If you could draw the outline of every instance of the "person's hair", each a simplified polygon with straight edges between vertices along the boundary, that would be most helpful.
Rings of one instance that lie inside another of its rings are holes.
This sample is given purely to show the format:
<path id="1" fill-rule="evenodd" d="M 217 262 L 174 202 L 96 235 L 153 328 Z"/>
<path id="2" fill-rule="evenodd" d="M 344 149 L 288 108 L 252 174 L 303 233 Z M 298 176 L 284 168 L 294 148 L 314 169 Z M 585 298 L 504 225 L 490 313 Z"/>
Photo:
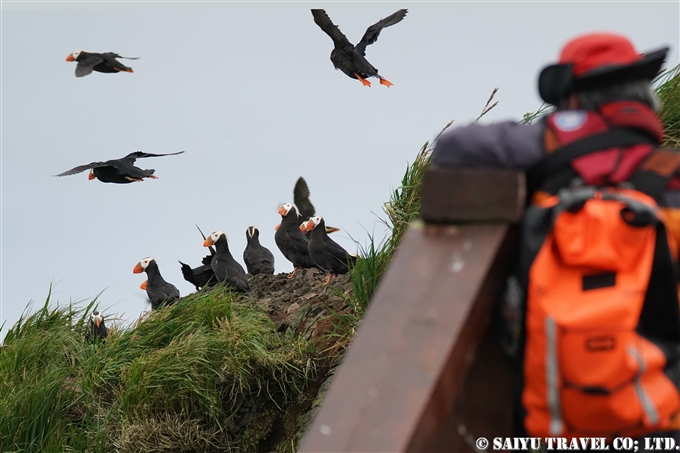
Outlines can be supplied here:
<path id="1" fill-rule="evenodd" d="M 575 92 L 580 109 L 595 111 L 602 105 L 610 102 L 619 101 L 634 101 L 642 103 L 657 111 L 660 107 L 660 100 L 651 86 L 650 82 L 646 80 L 634 80 L 613 84 L 606 86 L 583 90 Z M 559 109 L 564 109 L 568 108 L 568 101 L 569 97 L 567 96 L 560 101 Z"/>

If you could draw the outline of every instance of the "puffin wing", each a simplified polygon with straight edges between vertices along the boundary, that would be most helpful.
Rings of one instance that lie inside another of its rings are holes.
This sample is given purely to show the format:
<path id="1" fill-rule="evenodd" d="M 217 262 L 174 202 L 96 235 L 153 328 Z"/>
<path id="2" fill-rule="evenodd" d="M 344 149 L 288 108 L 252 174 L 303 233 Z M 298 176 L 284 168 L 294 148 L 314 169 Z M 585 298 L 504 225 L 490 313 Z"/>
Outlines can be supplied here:
<path id="1" fill-rule="evenodd" d="M 323 9 L 312 9 L 311 11 L 315 22 L 324 32 L 330 36 L 334 43 L 336 48 L 343 48 L 347 46 L 353 46 L 344 34 L 340 30 L 330 19 L 329 17 Z"/>
<path id="2" fill-rule="evenodd" d="M 86 55 L 83 59 L 79 60 L 75 70 L 76 77 L 82 77 L 88 75 L 93 72 L 93 67 L 105 60 L 99 55 L 94 54 Z"/>
<path id="3" fill-rule="evenodd" d="M 315 215 L 315 209 L 309 198 L 310 192 L 306 182 L 301 176 L 297 181 L 294 188 L 294 203 L 298 209 L 299 215 L 302 219 L 308 219 Z"/>
<path id="4" fill-rule="evenodd" d="M 376 42 L 382 29 L 400 22 L 405 16 L 408 10 L 404 9 L 401 9 L 386 18 L 382 19 L 368 28 L 361 40 L 357 45 L 356 48 L 358 52 L 365 56 L 365 47 Z"/>
<path id="5" fill-rule="evenodd" d="M 88 170 L 96 168 L 101 167 L 109 166 L 109 162 L 91 162 L 93 163 L 78 166 L 54 176 L 58 176 L 58 177 L 71 175 L 79 173 Z"/>
<path id="6" fill-rule="evenodd" d="M 350 255 L 344 248 L 330 238 L 326 237 L 324 242 L 324 246 L 325 250 L 335 258 L 339 260 L 344 263 L 347 262 Z"/>
<path id="7" fill-rule="evenodd" d="M 124 157 L 119 160 L 128 162 L 129 164 L 133 164 L 137 158 L 160 157 L 164 156 L 175 155 L 184 153 L 186 151 L 174 152 L 176 153 L 158 154 L 147 153 L 140 151 L 135 152 L 131 153 Z"/>
<path id="8" fill-rule="evenodd" d="M 103 54 L 112 58 L 128 59 L 132 60 L 136 60 L 140 58 L 141 57 L 125 57 L 113 52 L 107 52 Z"/>

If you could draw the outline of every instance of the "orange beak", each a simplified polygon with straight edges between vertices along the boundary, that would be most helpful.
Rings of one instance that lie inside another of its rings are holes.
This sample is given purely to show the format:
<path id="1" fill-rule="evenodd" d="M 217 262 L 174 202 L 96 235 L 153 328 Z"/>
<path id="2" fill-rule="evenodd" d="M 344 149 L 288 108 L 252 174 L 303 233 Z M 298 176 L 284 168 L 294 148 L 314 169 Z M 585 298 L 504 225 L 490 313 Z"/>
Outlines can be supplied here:
<path id="1" fill-rule="evenodd" d="M 147 289 L 147 282 L 149 281 L 144 281 L 144 282 L 140 284 L 140 289 L 145 290 Z"/>
<path id="2" fill-rule="evenodd" d="M 310 231 L 314 229 L 315 225 L 312 220 L 309 220 L 305 225 L 306 229 Z"/>
<path id="3" fill-rule="evenodd" d="M 140 263 L 137 263 L 133 269 L 133 273 L 137 274 L 140 273 L 144 272 L 144 270 L 141 265 Z"/>
<path id="4" fill-rule="evenodd" d="M 306 228 L 306 224 L 303 222 L 299 227 L 300 231 L 304 234 L 306 234 L 307 230 Z"/>
<path id="5" fill-rule="evenodd" d="M 88 175 L 88 180 L 92 180 L 96 178 L 94 173 L 91 169 Z"/>
<path id="6" fill-rule="evenodd" d="M 73 56 L 71 55 L 73 54 L 70 54 L 66 57 L 66 61 L 69 62 L 73 62 L 74 60 Z"/>
<path id="7" fill-rule="evenodd" d="M 281 216 L 285 216 L 287 213 L 285 209 L 284 210 L 283 206 L 280 206 L 278 210 L 278 212 Z"/>
<path id="8" fill-rule="evenodd" d="M 95 324 L 97 328 L 100 326 L 100 321 L 99 319 L 95 319 Z"/>
<path id="9" fill-rule="evenodd" d="M 206 247 L 212 246 L 214 243 L 213 239 L 210 237 L 209 237 L 204 240 L 203 246 Z"/>

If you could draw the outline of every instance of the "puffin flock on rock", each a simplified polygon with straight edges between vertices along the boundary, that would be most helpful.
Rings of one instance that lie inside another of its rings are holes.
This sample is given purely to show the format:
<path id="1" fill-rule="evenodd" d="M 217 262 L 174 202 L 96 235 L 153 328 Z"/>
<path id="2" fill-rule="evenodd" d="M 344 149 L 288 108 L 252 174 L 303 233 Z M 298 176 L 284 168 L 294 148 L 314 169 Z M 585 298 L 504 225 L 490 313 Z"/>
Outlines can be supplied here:
<path id="1" fill-rule="evenodd" d="M 294 204 L 284 203 L 278 209 L 282 221 L 275 228 L 275 243 L 285 258 L 293 264 L 294 269 L 286 278 L 292 278 L 299 269 L 317 268 L 329 274 L 323 285 L 329 284 L 334 276 L 347 273 L 358 260 L 327 235 L 339 229 L 326 226 L 324 218 L 316 214 L 315 209 L 309 198 L 310 192 L 305 180 L 301 176 L 294 186 Z M 183 277 L 198 290 L 220 284 L 240 293 L 250 294 L 249 276 L 261 274 L 274 275 L 274 256 L 259 240 L 260 230 L 255 226 L 248 226 L 246 230 L 247 245 L 242 255 L 247 271 L 234 258 L 230 251 L 228 237 L 224 231 L 217 230 L 204 239 L 203 246 L 209 248 L 210 253 L 201 260 L 201 265 L 193 268 L 179 260 Z M 358 80 L 365 86 L 370 87 L 369 77 L 378 78 L 381 85 L 392 86 L 365 57 L 366 47 L 376 42 L 382 29 L 399 23 L 406 15 L 407 9 L 401 9 L 370 26 L 357 45 L 353 45 L 332 21 L 323 9 L 311 9 L 314 22 L 333 40 L 334 46 L 330 58 L 334 66 L 349 77 Z M 177 155 L 186 151 L 163 154 L 154 154 L 138 151 L 121 158 L 81 165 L 54 176 L 67 176 L 89 170 L 88 180 L 97 179 L 101 182 L 123 184 L 142 181 L 146 178 L 157 179 L 154 169 L 142 169 L 134 165 L 136 159 Z M 180 298 L 180 290 L 164 279 L 154 258 L 146 257 L 133 267 L 133 273 L 146 273 L 148 279 L 139 286 L 147 293 L 153 311 Z M 125 57 L 113 52 L 97 53 L 80 50 L 68 55 L 65 61 L 76 62 L 75 76 L 81 77 L 97 72 L 103 73 L 134 72 L 132 68 L 126 66 L 117 59 L 135 60 L 140 57 Z M 100 311 L 93 311 L 85 339 L 103 341 L 109 333 Z"/>

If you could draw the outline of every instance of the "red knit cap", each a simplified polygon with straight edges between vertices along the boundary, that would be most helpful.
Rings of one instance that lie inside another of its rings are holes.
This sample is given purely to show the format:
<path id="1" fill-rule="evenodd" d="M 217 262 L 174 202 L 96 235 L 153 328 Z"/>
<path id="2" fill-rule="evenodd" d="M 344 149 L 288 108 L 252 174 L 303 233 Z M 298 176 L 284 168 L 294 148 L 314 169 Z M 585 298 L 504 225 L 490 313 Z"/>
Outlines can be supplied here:
<path id="1" fill-rule="evenodd" d="M 626 65 L 642 60 L 642 55 L 636 52 L 631 42 L 623 36 L 611 33 L 592 33 L 575 38 L 567 43 L 560 54 L 559 64 L 573 64 L 573 74 L 579 76 L 603 66 Z"/>

